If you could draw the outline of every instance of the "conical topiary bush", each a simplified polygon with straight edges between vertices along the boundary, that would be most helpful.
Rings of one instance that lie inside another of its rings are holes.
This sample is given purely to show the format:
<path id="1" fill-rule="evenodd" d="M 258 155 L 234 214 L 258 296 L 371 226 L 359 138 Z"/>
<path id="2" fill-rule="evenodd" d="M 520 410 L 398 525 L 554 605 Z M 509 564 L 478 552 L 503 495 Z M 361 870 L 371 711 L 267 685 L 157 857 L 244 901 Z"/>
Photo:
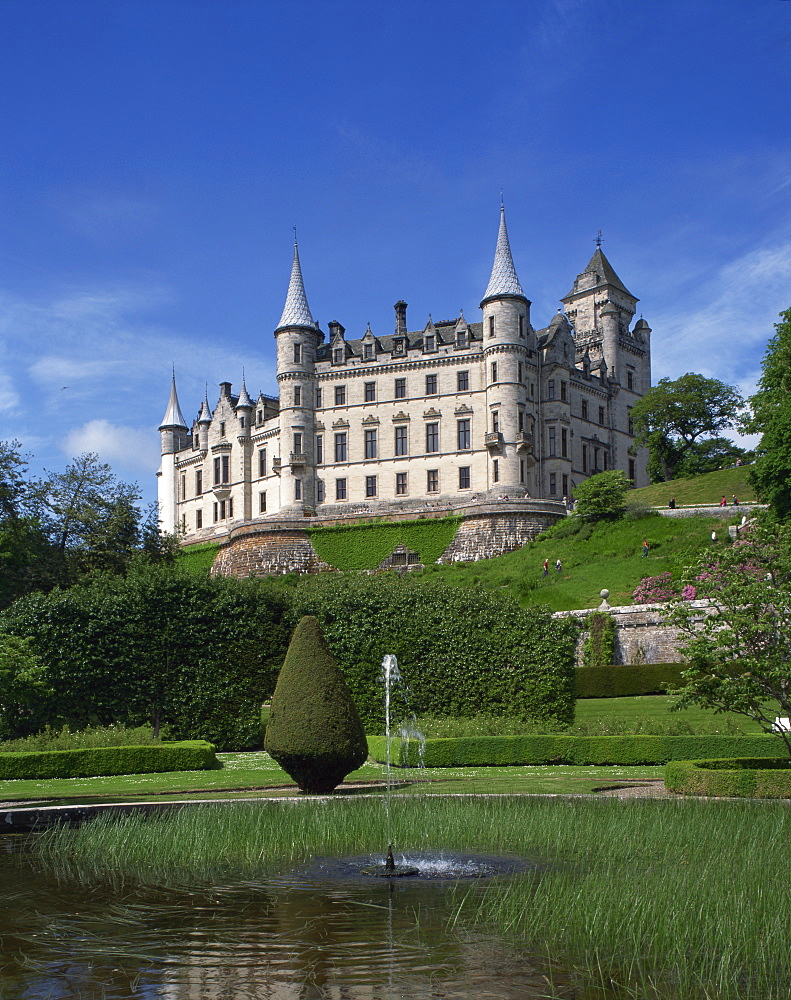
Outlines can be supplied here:
<path id="1" fill-rule="evenodd" d="M 348 773 L 362 765 L 367 756 L 367 743 L 362 724 L 341 671 L 325 643 L 319 623 L 315 617 L 307 616 L 301 619 L 294 632 L 273 694 L 265 739 L 265 749 L 292 778 L 303 792 L 323 794 L 332 791 Z"/>

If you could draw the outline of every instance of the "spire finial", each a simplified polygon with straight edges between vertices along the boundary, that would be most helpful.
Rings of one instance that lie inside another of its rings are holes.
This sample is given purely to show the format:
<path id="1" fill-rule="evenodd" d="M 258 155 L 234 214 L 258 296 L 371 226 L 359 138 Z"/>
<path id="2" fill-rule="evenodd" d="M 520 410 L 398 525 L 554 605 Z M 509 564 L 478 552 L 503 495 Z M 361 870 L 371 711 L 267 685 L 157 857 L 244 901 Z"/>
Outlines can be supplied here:
<path id="1" fill-rule="evenodd" d="M 600 248 L 604 238 L 603 237 L 602 230 L 598 228 L 597 236 L 594 241 L 596 244 L 597 248 Z"/>

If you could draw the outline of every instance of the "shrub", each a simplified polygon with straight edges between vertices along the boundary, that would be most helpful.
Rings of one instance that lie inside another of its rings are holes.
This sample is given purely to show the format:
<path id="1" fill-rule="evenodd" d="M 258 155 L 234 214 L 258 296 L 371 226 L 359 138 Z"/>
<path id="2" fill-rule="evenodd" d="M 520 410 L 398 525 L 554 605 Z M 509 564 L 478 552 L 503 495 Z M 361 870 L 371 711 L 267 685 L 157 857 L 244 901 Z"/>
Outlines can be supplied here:
<path id="1" fill-rule="evenodd" d="M 764 759 L 760 757 L 746 758 L 730 758 L 670 761 L 665 768 L 664 783 L 668 790 L 684 794 L 765 798 L 791 798 L 791 766 L 787 758 Z"/>
<path id="2" fill-rule="evenodd" d="M 161 743 L 161 739 L 169 735 L 165 729 L 161 730 L 160 737 L 155 737 L 151 725 L 129 728 L 117 724 L 103 727 L 88 727 L 81 731 L 73 732 L 65 725 L 58 731 L 48 726 L 42 731 L 32 736 L 15 739 L 0 743 L 0 753 L 7 752 L 49 750 L 67 750 L 91 747 L 108 747 L 126 745 L 142 746 Z"/>
<path id="3" fill-rule="evenodd" d="M 583 648 L 583 663 L 585 668 L 603 667 L 612 664 L 614 657 L 615 625 L 612 615 L 606 612 L 593 612 L 586 617 L 587 633 Z M 576 697 L 587 697 L 578 693 Z"/>
<path id="4" fill-rule="evenodd" d="M 619 736 L 572 736 L 563 734 L 531 735 L 522 736 L 478 737 L 455 739 L 430 739 L 426 741 L 423 760 L 426 767 L 472 767 L 556 764 L 585 765 L 655 765 L 698 757 L 748 755 L 755 758 L 775 758 L 784 747 L 779 738 L 765 735 L 751 736 L 708 735 L 702 736 L 661 736 L 641 735 Z M 415 741 L 401 741 L 400 766 L 414 766 L 418 756 Z M 385 761 L 386 742 L 384 737 L 368 737 L 369 754 L 377 761 Z"/>
<path id="5" fill-rule="evenodd" d="M 332 791 L 349 772 L 362 765 L 368 755 L 365 733 L 344 677 L 325 642 L 317 619 L 306 615 L 297 625 L 275 688 L 266 729 L 265 749 L 295 781 L 303 792 L 322 794 Z"/>
<path id="6" fill-rule="evenodd" d="M 86 748 L 72 750 L 0 753 L 0 780 L 28 779 L 36 780 L 132 774 L 139 774 L 208 769 L 218 766 L 213 745 L 205 741 L 186 741 L 178 743 L 143 746 L 125 746 L 105 748 Z"/>
<path id="7" fill-rule="evenodd" d="M 570 619 L 554 619 L 543 605 L 522 610 L 512 599 L 477 589 L 451 587 L 441 582 L 382 574 L 374 577 L 341 578 L 326 576 L 303 580 L 296 588 L 295 608 L 301 613 L 319 617 L 328 646 L 340 664 L 368 733 L 383 729 L 383 695 L 380 666 L 385 654 L 394 654 L 410 690 L 411 712 L 441 716 L 511 715 L 526 720 L 550 720 L 569 725 L 574 715 L 574 649 L 578 626 Z"/>
<path id="8" fill-rule="evenodd" d="M 636 604 L 660 603 L 672 600 L 678 596 L 678 589 L 674 583 L 670 570 L 656 576 L 643 578 L 637 588 L 633 591 L 632 598 Z"/>
<path id="9" fill-rule="evenodd" d="M 687 668 L 687 664 L 668 663 L 662 664 L 616 665 L 583 667 L 576 670 L 577 698 L 610 698 L 665 693 L 668 688 L 675 687 L 682 683 L 682 671 Z"/>

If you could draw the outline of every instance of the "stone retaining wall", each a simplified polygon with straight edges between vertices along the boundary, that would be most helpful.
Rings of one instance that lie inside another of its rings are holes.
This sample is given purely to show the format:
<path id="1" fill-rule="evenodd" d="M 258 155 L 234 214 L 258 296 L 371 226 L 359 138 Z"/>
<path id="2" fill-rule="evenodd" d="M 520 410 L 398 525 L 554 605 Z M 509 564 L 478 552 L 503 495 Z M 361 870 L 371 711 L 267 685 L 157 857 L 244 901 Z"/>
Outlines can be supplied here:
<path id="1" fill-rule="evenodd" d="M 614 650 L 614 664 L 629 665 L 648 663 L 683 662 L 684 658 L 679 652 L 679 634 L 677 629 L 666 624 L 661 616 L 662 604 L 647 604 L 607 608 L 615 623 Z M 582 622 L 592 613 L 590 609 L 554 613 L 554 617 L 572 617 Z M 699 610 L 700 619 L 712 612 L 709 601 L 693 601 L 691 606 Z M 577 665 L 582 666 L 582 653 L 588 630 L 582 629 L 577 646 Z"/>

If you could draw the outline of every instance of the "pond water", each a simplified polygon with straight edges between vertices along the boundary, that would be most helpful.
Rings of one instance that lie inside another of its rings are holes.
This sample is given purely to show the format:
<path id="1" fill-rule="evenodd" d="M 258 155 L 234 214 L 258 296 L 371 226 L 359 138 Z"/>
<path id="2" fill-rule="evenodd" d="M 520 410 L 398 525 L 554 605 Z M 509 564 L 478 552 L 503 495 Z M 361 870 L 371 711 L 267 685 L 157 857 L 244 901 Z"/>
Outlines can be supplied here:
<path id="1" fill-rule="evenodd" d="M 157 884 L 89 878 L 49 871 L 32 855 L 25 837 L 0 837 L 0 996 L 5 1000 L 117 1000 L 171 998 L 178 1000 L 325 1000 L 531 1000 L 549 996 L 580 998 L 587 994 L 509 944 L 450 925 L 460 892 L 477 895 L 492 885 L 491 878 L 438 878 L 380 879 L 354 875 L 356 861 L 316 863 L 256 881 L 227 877 L 219 883 Z M 521 878 L 525 866 L 513 861 L 492 878 Z"/>

